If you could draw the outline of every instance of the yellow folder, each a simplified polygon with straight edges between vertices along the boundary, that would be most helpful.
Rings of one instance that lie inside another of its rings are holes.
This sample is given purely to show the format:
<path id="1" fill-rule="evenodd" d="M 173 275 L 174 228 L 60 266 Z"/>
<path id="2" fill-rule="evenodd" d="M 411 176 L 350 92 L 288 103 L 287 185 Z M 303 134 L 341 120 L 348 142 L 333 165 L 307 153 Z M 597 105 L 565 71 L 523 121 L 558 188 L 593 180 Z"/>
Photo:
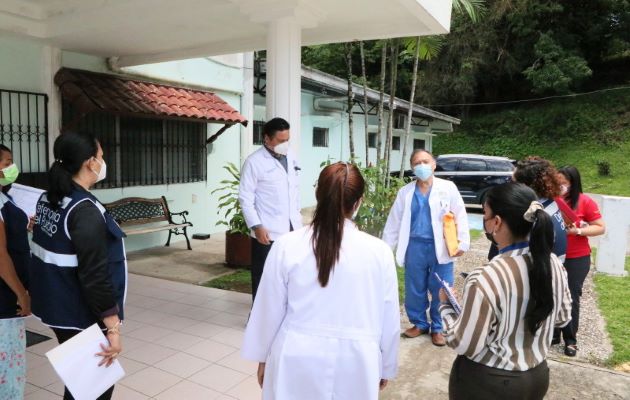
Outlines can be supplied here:
<path id="1" fill-rule="evenodd" d="M 452 258 L 457 252 L 459 247 L 459 242 L 457 236 L 457 227 L 455 221 L 455 216 L 453 212 L 449 212 L 444 215 L 443 220 L 443 227 L 445 243 L 449 254 Z"/>

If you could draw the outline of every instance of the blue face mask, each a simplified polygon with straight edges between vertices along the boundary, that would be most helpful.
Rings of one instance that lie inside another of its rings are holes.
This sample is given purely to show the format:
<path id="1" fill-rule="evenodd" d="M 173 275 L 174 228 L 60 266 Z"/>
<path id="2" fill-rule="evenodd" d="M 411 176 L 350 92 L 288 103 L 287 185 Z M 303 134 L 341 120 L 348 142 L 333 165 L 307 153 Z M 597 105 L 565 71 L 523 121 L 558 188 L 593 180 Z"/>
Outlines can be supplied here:
<path id="1" fill-rule="evenodd" d="M 415 176 L 423 181 L 427 180 L 433 175 L 433 171 L 431 165 L 427 164 L 419 164 L 414 167 L 413 171 Z"/>

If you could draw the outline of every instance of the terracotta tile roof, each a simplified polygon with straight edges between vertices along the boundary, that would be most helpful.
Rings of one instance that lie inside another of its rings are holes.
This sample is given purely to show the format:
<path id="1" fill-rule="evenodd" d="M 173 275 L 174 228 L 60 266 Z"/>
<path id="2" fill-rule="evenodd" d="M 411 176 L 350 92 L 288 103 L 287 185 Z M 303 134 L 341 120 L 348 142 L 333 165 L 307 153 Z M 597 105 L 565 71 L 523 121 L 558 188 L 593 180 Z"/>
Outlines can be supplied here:
<path id="1" fill-rule="evenodd" d="M 55 76 L 55 82 L 59 87 L 64 98 L 80 105 L 88 111 L 98 110 L 115 114 L 128 115 L 158 116 L 165 118 L 188 118 L 208 122 L 215 122 L 227 124 L 233 124 L 240 123 L 247 126 L 247 120 L 216 94 L 205 91 L 172 86 L 159 83 L 134 79 L 118 75 L 107 74 L 73 69 L 61 68 Z"/>

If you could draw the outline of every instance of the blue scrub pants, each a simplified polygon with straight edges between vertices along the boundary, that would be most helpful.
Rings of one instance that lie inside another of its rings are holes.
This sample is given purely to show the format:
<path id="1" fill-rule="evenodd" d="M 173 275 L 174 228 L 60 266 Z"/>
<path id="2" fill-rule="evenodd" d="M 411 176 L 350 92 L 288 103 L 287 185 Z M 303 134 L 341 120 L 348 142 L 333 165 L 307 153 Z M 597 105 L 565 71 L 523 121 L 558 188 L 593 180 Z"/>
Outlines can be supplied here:
<path id="1" fill-rule="evenodd" d="M 439 264 L 437 260 L 434 241 L 417 238 L 410 238 L 406 253 L 405 270 L 405 308 L 410 322 L 420 329 L 437 333 L 442 331 L 442 322 L 439 310 L 440 303 L 438 294 L 441 286 L 433 274 L 436 273 L 452 286 L 454 280 L 453 271 L 453 263 Z M 430 323 L 427 319 L 427 312 L 430 308 Z M 429 305 L 429 291 L 431 295 L 431 300 Z"/>

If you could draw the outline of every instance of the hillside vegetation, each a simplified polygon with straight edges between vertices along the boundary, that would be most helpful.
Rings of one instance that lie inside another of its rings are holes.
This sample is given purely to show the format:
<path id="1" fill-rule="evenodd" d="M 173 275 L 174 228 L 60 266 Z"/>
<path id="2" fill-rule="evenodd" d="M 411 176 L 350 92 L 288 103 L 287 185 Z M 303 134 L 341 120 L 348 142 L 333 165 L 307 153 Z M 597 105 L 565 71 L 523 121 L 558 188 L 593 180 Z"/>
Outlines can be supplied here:
<path id="1" fill-rule="evenodd" d="M 461 126 L 456 127 L 453 133 L 438 135 L 434 140 L 433 149 L 436 155 L 451 153 L 468 153 L 505 156 L 516 159 L 531 155 L 538 155 L 552 160 L 556 166 L 574 165 L 581 171 L 584 191 L 611 195 L 630 196 L 630 88 L 577 97 L 548 100 L 533 104 L 523 105 L 492 113 L 463 118 Z"/>

